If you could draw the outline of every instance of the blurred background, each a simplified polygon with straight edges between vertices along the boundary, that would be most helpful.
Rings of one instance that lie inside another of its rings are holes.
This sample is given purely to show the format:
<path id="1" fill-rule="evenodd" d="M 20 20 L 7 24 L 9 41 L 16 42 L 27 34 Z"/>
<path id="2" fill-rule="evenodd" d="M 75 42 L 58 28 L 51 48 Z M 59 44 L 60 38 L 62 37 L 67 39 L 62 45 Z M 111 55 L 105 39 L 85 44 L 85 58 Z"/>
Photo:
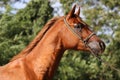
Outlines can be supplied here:
<path id="1" fill-rule="evenodd" d="M 108 62 L 113 66 L 120 70 L 120 1 L 118 0 L 0 0 L 0 66 L 4 65 L 9 62 L 10 59 L 15 55 L 16 55 L 29 44 L 29 42 L 33 40 L 33 39 L 48 20 L 55 16 L 62 16 L 67 14 L 74 4 L 80 5 L 81 9 L 81 15 L 80 15 L 85 22 L 90 25 L 96 33 L 106 44 L 106 48 L 105 52 L 101 55 L 101 58 Z M 64 55 L 61 61 L 58 69 L 56 72 L 53 80 L 120 80 L 120 72 L 114 70 L 105 64 L 100 62 L 94 57 L 89 53 L 79 51 L 67 50 L 64 54 Z"/>

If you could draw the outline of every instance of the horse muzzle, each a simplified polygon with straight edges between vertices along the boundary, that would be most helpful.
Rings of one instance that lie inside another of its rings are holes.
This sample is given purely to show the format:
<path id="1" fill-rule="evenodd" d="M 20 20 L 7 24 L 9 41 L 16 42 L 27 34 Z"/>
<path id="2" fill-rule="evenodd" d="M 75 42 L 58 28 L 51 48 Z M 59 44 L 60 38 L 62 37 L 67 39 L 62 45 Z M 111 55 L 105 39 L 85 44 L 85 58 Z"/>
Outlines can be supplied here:
<path id="1" fill-rule="evenodd" d="M 93 41 L 91 42 L 90 43 L 89 41 L 88 46 L 93 53 L 97 55 L 100 55 L 103 51 L 104 53 L 105 47 L 105 46 L 104 42 L 100 41 L 101 42 Z"/>

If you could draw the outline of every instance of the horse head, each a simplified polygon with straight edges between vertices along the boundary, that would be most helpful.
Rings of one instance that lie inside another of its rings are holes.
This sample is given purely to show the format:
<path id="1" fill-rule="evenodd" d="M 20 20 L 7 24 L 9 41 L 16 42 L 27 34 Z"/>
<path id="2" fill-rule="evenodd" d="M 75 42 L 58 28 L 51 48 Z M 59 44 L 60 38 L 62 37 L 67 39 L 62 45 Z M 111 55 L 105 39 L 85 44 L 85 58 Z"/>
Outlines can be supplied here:
<path id="1" fill-rule="evenodd" d="M 63 25 L 65 29 L 61 30 L 64 32 L 61 36 L 62 36 L 63 44 L 63 46 L 67 49 L 72 49 L 85 51 L 89 51 L 95 53 L 93 54 L 98 54 L 102 53 L 105 49 L 105 45 L 103 41 L 91 30 L 89 25 L 88 25 L 79 17 L 80 11 L 80 6 L 77 12 L 75 12 L 76 6 L 76 4 L 72 9 L 64 18 L 64 22 L 63 24 L 65 25 Z"/>

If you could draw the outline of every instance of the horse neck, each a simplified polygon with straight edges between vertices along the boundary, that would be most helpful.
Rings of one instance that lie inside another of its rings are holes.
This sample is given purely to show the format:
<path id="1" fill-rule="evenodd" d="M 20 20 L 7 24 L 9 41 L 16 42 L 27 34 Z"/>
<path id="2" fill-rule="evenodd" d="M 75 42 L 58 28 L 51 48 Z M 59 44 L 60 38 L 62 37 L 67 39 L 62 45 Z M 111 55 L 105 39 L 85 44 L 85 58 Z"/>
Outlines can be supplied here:
<path id="1" fill-rule="evenodd" d="M 44 36 L 43 38 L 31 52 L 30 54 L 26 56 L 26 62 L 27 60 L 29 64 L 27 65 L 31 66 L 31 69 L 32 67 L 37 76 L 42 77 L 48 76 L 45 78 L 48 78 L 49 76 L 49 80 L 50 80 L 51 77 L 52 79 L 52 77 L 54 73 L 54 72 L 58 66 L 59 63 L 64 51 L 66 50 L 64 49 L 63 49 L 61 40 L 58 35 L 60 29 L 58 27 L 60 26 L 55 27 L 54 25 Z"/>

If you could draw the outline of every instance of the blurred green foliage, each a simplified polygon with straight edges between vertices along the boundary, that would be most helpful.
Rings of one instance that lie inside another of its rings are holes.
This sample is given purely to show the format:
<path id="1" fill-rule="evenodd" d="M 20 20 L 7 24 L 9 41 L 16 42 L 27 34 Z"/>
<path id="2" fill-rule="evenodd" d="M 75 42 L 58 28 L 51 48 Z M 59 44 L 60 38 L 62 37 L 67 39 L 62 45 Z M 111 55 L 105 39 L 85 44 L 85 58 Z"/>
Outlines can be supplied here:
<path id="1" fill-rule="evenodd" d="M 6 4 L 12 0 L 3 0 L 4 5 L 1 6 L 5 6 L 6 10 L 3 14 L 0 10 L 0 65 L 3 65 L 7 63 L 11 58 L 13 56 L 20 52 L 37 34 L 44 25 L 49 19 L 53 17 L 53 9 L 50 5 L 50 2 L 47 0 L 46 1 L 42 0 L 31 0 L 24 9 L 20 9 L 16 14 L 11 13 L 11 9 L 12 11 L 14 9 L 8 4 Z M 84 15 L 83 20 L 94 29 L 94 30 L 98 35 L 98 36 L 102 38 L 106 44 L 106 49 L 104 53 L 102 54 L 101 58 L 108 62 L 115 67 L 119 69 L 120 69 L 120 26 L 120 1 L 118 0 L 67 0 L 69 1 L 63 0 L 59 0 L 62 5 L 63 10 L 64 14 L 67 14 L 74 4 L 80 5 L 82 10 L 81 13 Z M 61 61 L 58 69 L 55 74 L 54 79 L 55 80 L 120 80 L 120 72 L 118 72 L 105 65 L 105 64 L 100 62 L 94 57 L 89 53 L 79 51 L 67 50 L 64 54 L 64 55 Z"/>
<path id="2" fill-rule="evenodd" d="M 1 14 L 2 15 L 0 21 L 0 65 L 6 64 L 10 59 L 11 57 L 15 55 L 19 52 L 24 48 L 25 48 L 26 44 L 27 46 L 29 42 L 35 37 L 38 32 L 47 21 L 51 18 L 52 18 L 52 13 L 53 9 L 50 5 L 48 1 L 38 0 L 33 0 L 35 1 L 30 1 L 24 9 L 20 9 L 16 14 L 11 13 L 12 8 L 9 3 L 8 5 L 7 3 L 7 5 L 5 13 Z"/>

